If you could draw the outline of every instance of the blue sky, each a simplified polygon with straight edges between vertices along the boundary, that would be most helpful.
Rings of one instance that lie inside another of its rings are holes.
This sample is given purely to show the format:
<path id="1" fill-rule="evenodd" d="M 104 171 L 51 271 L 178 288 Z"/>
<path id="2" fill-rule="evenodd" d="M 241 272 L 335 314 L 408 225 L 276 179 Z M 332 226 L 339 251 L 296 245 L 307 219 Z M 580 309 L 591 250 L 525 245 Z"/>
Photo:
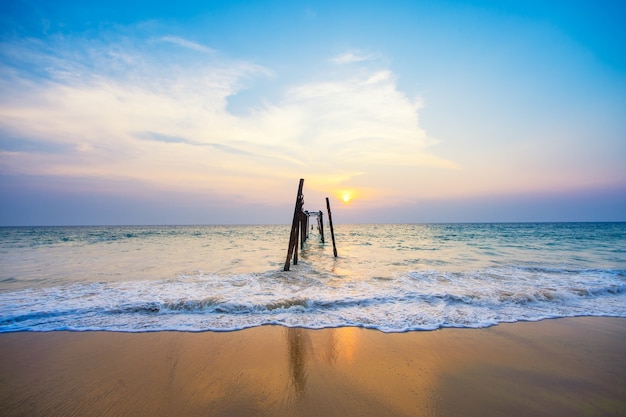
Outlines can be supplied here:
<path id="1" fill-rule="evenodd" d="M 626 2 L 393 1 L 389 2 L 209 1 L 156 4 L 152 2 L 14 1 L 0 4 L 0 191 L 4 197 L 0 213 L 0 225 L 288 223 L 299 178 L 305 178 L 306 208 L 322 209 L 324 196 L 330 196 L 338 222 L 603 221 L 626 220 L 626 42 Z"/>

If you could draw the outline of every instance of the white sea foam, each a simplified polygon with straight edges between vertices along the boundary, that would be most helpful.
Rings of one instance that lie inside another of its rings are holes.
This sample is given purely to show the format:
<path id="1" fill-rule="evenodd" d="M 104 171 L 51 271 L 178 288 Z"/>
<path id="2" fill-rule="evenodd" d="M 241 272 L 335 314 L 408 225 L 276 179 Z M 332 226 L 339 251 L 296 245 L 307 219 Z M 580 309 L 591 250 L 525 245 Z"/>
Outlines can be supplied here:
<path id="1" fill-rule="evenodd" d="M 626 284 L 624 224 L 574 225 L 465 225 L 339 226 L 340 258 L 334 259 L 326 246 L 311 240 L 301 255 L 301 261 L 288 272 L 282 271 L 285 226 L 194 228 L 59 228 L 52 230 L 3 230 L 0 285 L 0 331 L 103 330 L 136 332 L 151 331 L 227 331 L 268 324 L 314 328 L 356 326 L 395 332 L 453 327 L 484 327 L 503 322 L 586 315 L 626 317 Z"/>
<path id="2" fill-rule="evenodd" d="M 0 331 L 33 330 L 44 331 L 62 329 L 136 331 L 181 330 L 193 331 L 214 330 L 231 330 L 267 324 L 316 328 L 346 326 L 361 326 L 390 332 L 447 327 L 481 327 L 503 322 L 583 315 L 626 316 L 626 287 L 624 271 L 604 270 L 569 271 L 531 271 L 515 267 L 498 267 L 469 273 L 426 271 L 415 271 L 390 279 L 368 279 L 339 282 L 332 278 L 315 279 L 279 272 L 227 276 L 199 274 L 170 280 L 72 284 L 64 286 L 6 292 L 0 295 Z"/>

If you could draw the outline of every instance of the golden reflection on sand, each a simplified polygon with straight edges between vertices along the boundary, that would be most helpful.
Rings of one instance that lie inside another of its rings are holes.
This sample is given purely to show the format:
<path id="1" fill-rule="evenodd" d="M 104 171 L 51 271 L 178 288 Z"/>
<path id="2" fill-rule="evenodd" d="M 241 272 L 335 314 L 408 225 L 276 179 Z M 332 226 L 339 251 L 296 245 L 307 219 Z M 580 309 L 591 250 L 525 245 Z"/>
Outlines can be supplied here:
<path id="1" fill-rule="evenodd" d="M 312 332 L 301 328 L 285 328 L 285 337 L 287 344 L 288 360 L 292 387 L 297 395 L 302 395 L 306 390 L 308 374 L 307 366 L 314 366 L 318 368 L 322 366 L 336 367 L 352 363 L 356 351 L 358 330 L 354 328 L 336 329 L 327 329 L 323 331 Z"/>
<path id="2" fill-rule="evenodd" d="M 330 407 L 332 403 L 343 404 L 350 398 L 361 398 L 357 406 L 370 411 L 380 408 L 380 412 L 394 410 L 394 414 L 411 415 L 418 409 L 434 410 L 433 395 L 435 387 L 436 373 L 432 371 L 437 359 L 425 351 L 421 353 L 414 348 L 403 348 L 402 344 L 396 346 L 393 339 L 403 336 L 373 332 L 359 328 L 342 328 L 317 330 L 313 331 L 299 328 L 285 328 L 284 332 L 287 345 L 287 362 L 289 366 L 289 385 L 291 392 L 287 397 L 296 398 L 299 405 L 306 403 L 320 407 L 326 405 Z M 369 342 L 361 349 L 359 341 L 365 331 L 370 338 L 376 339 L 376 343 Z"/>
<path id="3" fill-rule="evenodd" d="M 307 361 L 317 367 L 321 364 L 328 366 L 337 367 L 352 364 L 356 350 L 359 329 L 355 328 L 329 329 L 313 332 L 300 328 L 285 328 L 285 333 L 288 346 L 288 359 L 292 385 L 297 393 L 301 394 L 306 389 L 307 371 Z"/>
<path id="4" fill-rule="evenodd" d="M 339 334 L 335 334 L 338 332 L 333 331 L 333 336 L 335 340 L 335 350 L 339 360 L 347 364 L 351 364 L 354 358 L 357 349 L 359 329 L 353 328 L 343 328 Z"/>

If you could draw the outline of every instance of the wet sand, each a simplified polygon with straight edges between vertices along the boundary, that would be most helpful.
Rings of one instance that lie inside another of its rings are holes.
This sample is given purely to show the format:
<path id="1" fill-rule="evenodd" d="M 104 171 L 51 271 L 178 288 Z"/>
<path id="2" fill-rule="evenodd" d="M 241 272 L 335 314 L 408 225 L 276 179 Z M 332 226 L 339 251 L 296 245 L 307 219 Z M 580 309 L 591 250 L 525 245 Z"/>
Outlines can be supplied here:
<path id="1" fill-rule="evenodd" d="M 309 330 L 269 326 L 228 333 L 140 333 L 83 332 L 15 333 L 0 335 L 0 416 L 416 416 L 626 416 L 626 318 L 585 318 L 506 324 L 484 329 L 445 329 L 436 331 L 389 334 L 357 328 Z"/>

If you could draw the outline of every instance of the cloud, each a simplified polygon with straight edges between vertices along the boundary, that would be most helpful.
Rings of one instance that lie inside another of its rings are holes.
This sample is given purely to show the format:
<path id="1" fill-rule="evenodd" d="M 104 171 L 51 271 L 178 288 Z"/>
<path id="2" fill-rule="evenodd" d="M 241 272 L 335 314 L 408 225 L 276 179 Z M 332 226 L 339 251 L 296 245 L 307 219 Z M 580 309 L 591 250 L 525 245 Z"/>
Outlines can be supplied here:
<path id="1" fill-rule="evenodd" d="M 140 138 L 147 140 L 152 140 L 158 142 L 170 144 L 182 144 L 200 147 L 211 147 L 229 153 L 239 155 L 249 155 L 254 156 L 255 154 L 235 147 L 217 143 L 203 142 L 179 137 L 171 136 L 153 132 L 146 132 L 137 136 Z"/>
<path id="2" fill-rule="evenodd" d="M 0 95 L 0 129 L 18 142 L 22 136 L 30 141 L 22 146 L 5 142 L 0 150 L 0 171 L 10 174 L 64 178 L 127 179 L 129 184 L 145 182 L 162 188 L 229 196 L 233 190 L 247 188 L 246 199 L 266 202 L 285 195 L 277 185 L 285 180 L 306 176 L 316 189 L 330 191 L 357 181 L 377 184 L 369 188 L 372 194 L 403 192 L 395 185 L 404 180 L 396 170 L 400 167 L 433 167 L 446 170 L 455 168 L 455 164 L 433 154 L 428 149 L 437 143 L 420 128 L 418 117 L 419 100 L 409 98 L 398 89 L 395 75 L 389 70 L 330 71 L 316 80 L 282 86 L 282 98 L 255 108 L 244 116 L 228 112 L 228 98 L 274 74 L 270 69 L 248 61 L 231 59 L 186 39 L 168 35 L 157 38 L 160 43 L 125 37 L 113 42 L 94 41 L 86 39 L 55 39 L 44 44 L 27 40 L 9 45 L 12 53 L 23 57 L 18 67 L 4 54 L 0 63 Z M 334 59 L 339 63 L 365 61 L 368 56 L 349 53 Z M 164 44 L 176 46 L 175 50 L 163 49 Z M 37 151 L 55 148 L 55 153 Z"/>
<path id="3" fill-rule="evenodd" d="M 382 82 L 386 82 L 392 78 L 392 74 L 391 72 L 387 70 L 383 70 L 372 74 L 365 82 L 365 84 L 374 84 Z"/>
<path id="4" fill-rule="evenodd" d="M 345 64 L 356 63 L 376 59 L 373 55 L 369 54 L 361 53 L 363 52 L 356 50 L 358 51 L 348 51 L 342 54 L 336 56 L 332 58 L 332 61 L 337 64 Z"/>
<path id="5" fill-rule="evenodd" d="M 163 42 L 167 42 L 186 48 L 196 51 L 206 53 L 211 53 L 215 52 L 214 50 L 198 43 L 193 42 L 186 39 L 174 36 L 163 36 L 158 39 Z"/>
<path id="6" fill-rule="evenodd" d="M 153 140 L 158 142 L 167 143 L 177 143 L 188 144 L 194 146 L 201 146 L 205 144 L 198 143 L 194 141 L 179 137 L 171 136 L 153 132 L 146 132 L 137 136 L 141 138 L 148 140 Z"/>

